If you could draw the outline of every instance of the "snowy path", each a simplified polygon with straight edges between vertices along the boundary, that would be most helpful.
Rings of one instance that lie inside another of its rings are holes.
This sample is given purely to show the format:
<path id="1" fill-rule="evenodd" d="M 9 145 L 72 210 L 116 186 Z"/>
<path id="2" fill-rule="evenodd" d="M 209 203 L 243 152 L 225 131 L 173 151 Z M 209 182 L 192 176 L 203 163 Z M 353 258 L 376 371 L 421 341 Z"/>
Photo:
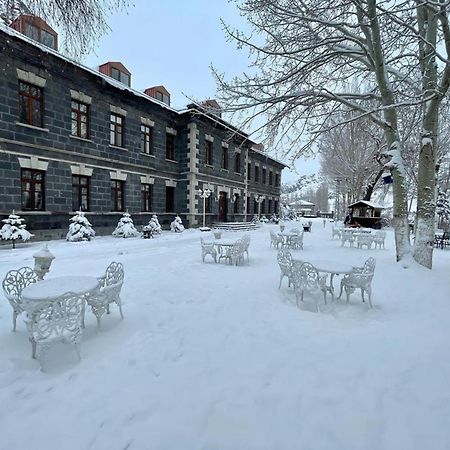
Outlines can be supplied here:
<path id="1" fill-rule="evenodd" d="M 11 308 L 4 299 L 0 303 L 0 449 L 17 450 L 32 448 L 51 450 L 188 449 L 347 449 L 450 449 L 450 300 L 450 251 L 436 251 L 434 271 L 414 267 L 406 271 L 394 263 L 393 236 L 389 231 L 385 250 L 360 250 L 340 247 L 340 242 L 330 240 L 331 230 L 318 221 L 305 236 L 305 250 L 295 252 L 299 257 L 335 260 L 359 265 L 370 255 L 377 259 L 373 301 L 375 308 L 370 311 L 355 292 L 349 306 L 336 301 L 320 314 L 314 313 L 314 302 L 306 295 L 304 311 L 296 308 L 293 292 L 287 288 L 286 279 L 278 291 L 279 272 L 275 250 L 269 248 L 269 226 L 251 233 L 250 264 L 237 267 L 201 262 L 198 230 L 189 230 L 180 235 L 166 233 L 154 240 L 99 238 L 90 243 L 49 242 L 49 247 L 56 257 L 49 276 L 82 274 L 101 275 L 111 260 L 124 262 L 125 282 L 122 295 L 125 318 L 122 322 L 116 309 L 102 320 L 103 330 L 97 334 L 93 315 L 88 313 L 80 363 L 70 346 L 59 346 L 50 352 L 47 373 L 40 372 L 38 363 L 30 359 L 30 347 L 22 320 L 18 319 L 18 333 L 11 333 Z M 31 256 L 43 244 L 33 243 L 13 251 L 0 247 L 0 274 L 23 265 L 34 265 Z"/>

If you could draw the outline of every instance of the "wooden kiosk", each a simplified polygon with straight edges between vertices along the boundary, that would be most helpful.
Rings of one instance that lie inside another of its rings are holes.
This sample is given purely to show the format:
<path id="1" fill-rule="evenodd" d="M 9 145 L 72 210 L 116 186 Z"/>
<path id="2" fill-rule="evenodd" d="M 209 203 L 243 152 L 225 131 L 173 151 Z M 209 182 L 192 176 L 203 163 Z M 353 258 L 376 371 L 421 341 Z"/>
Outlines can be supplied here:
<path id="1" fill-rule="evenodd" d="M 349 212 L 352 216 L 352 224 L 358 224 L 362 227 L 378 229 L 382 228 L 381 227 L 381 211 L 386 208 L 382 206 L 369 201 L 361 200 L 348 206 Z"/>

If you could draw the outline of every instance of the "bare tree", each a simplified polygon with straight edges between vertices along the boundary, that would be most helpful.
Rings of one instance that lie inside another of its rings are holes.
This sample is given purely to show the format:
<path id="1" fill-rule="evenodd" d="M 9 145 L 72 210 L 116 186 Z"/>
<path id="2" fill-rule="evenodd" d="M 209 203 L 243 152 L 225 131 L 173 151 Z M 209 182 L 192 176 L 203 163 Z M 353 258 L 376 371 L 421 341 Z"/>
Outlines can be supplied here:
<path id="1" fill-rule="evenodd" d="M 250 37 L 223 24 L 229 37 L 237 42 L 238 46 L 248 48 L 253 59 L 250 72 L 228 82 L 217 70 L 213 69 L 222 95 L 222 101 L 231 113 L 250 112 L 249 119 L 243 121 L 243 126 L 256 117 L 264 117 L 264 122 L 260 129 L 264 131 L 268 140 L 276 143 L 289 141 L 289 155 L 295 159 L 318 135 L 329 128 L 329 122 L 340 110 L 354 110 L 353 120 L 366 116 L 382 129 L 387 147 L 386 154 L 393 178 L 394 220 L 397 260 L 406 259 L 411 253 L 409 238 L 407 193 L 402 124 L 399 120 L 399 111 L 422 104 L 421 138 L 418 149 L 418 224 L 413 255 L 417 262 L 431 268 L 434 230 L 436 144 L 438 133 L 439 107 L 448 90 L 450 82 L 450 30 L 448 24 L 448 5 L 446 0 L 337 0 L 331 3 L 327 0 L 244 0 L 239 8 L 253 29 Z M 301 145 L 306 131 L 312 137 L 306 145 Z M 362 88 L 356 92 L 349 86 L 348 79 Z"/>
<path id="2" fill-rule="evenodd" d="M 8 26 L 18 15 L 23 13 L 38 16 L 63 33 L 63 51 L 75 57 L 80 57 L 90 51 L 97 40 L 104 34 L 110 30 L 107 21 L 112 12 L 124 9 L 131 4 L 131 0 L 0 0 L 0 20 Z"/>
<path id="3" fill-rule="evenodd" d="M 349 201 L 353 202 L 361 199 L 370 200 L 375 187 L 381 177 L 383 170 L 380 155 L 380 146 L 382 142 L 382 136 L 379 129 L 369 120 L 365 118 L 352 121 L 351 118 L 354 112 L 343 113 L 340 118 L 331 120 L 330 124 L 336 122 L 344 124 L 335 128 L 331 127 L 320 135 L 318 139 L 318 150 L 320 155 L 321 171 L 331 183 L 338 180 L 345 184 L 345 189 L 350 192 Z"/>

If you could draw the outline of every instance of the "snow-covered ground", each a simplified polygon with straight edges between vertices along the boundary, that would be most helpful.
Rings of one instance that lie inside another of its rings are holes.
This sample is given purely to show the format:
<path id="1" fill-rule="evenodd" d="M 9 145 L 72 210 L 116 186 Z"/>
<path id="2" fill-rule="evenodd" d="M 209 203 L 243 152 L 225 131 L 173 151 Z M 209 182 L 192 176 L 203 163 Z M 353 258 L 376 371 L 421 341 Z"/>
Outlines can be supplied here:
<path id="1" fill-rule="evenodd" d="M 269 248 L 269 230 L 278 228 L 271 224 L 251 233 L 250 263 L 239 267 L 201 261 L 198 229 L 178 234 L 166 232 L 154 239 L 99 237 L 91 242 L 71 243 L 53 240 L 48 246 L 56 257 L 47 278 L 64 275 L 101 274 L 112 260 L 121 261 L 126 269 L 122 296 L 125 319 L 121 321 L 116 307 L 102 319 L 102 330 L 97 334 L 95 317 L 88 311 L 79 362 L 71 345 L 58 345 L 49 352 L 46 372 L 42 372 L 37 361 L 30 359 L 31 348 L 22 318 L 18 318 L 18 332 L 11 332 L 12 311 L 6 299 L 0 302 L 0 449 L 88 450 L 152 449 L 162 450 L 345 449 L 442 450 L 450 448 L 450 250 L 436 250 L 433 271 L 418 267 L 405 269 L 395 263 L 393 233 L 389 230 L 385 250 L 362 250 L 340 247 L 340 241 L 331 241 L 331 225 L 317 220 L 304 238 L 304 250 L 292 251 L 304 260 L 325 259 L 361 265 L 369 255 L 378 260 L 373 285 L 373 310 L 355 292 L 349 305 L 338 301 L 316 314 L 312 298 L 306 294 L 304 310 L 297 309 L 293 292 L 284 281 L 280 291 L 276 250 Z M 15 250 L 0 247 L 0 275 L 25 265 L 33 266 L 32 256 L 43 244 L 33 241 Z"/>

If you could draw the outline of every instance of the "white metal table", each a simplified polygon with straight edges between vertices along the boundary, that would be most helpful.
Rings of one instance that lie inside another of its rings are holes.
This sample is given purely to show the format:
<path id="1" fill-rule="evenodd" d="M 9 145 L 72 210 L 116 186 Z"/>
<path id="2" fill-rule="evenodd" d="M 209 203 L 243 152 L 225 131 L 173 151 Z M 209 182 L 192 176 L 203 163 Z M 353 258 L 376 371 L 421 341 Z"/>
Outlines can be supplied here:
<path id="1" fill-rule="evenodd" d="M 346 274 L 350 274 L 353 270 L 353 266 L 349 264 L 338 262 L 326 260 L 308 260 L 319 272 L 326 273 L 330 273 L 330 281 L 329 290 L 331 294 L 333 301 L 334 299 L 334 290 L 333 279 L 335 275 Z M 304 261 L 298 261 L 294 259 L 293 261 L 297 263 L 306 262 Z"/>

